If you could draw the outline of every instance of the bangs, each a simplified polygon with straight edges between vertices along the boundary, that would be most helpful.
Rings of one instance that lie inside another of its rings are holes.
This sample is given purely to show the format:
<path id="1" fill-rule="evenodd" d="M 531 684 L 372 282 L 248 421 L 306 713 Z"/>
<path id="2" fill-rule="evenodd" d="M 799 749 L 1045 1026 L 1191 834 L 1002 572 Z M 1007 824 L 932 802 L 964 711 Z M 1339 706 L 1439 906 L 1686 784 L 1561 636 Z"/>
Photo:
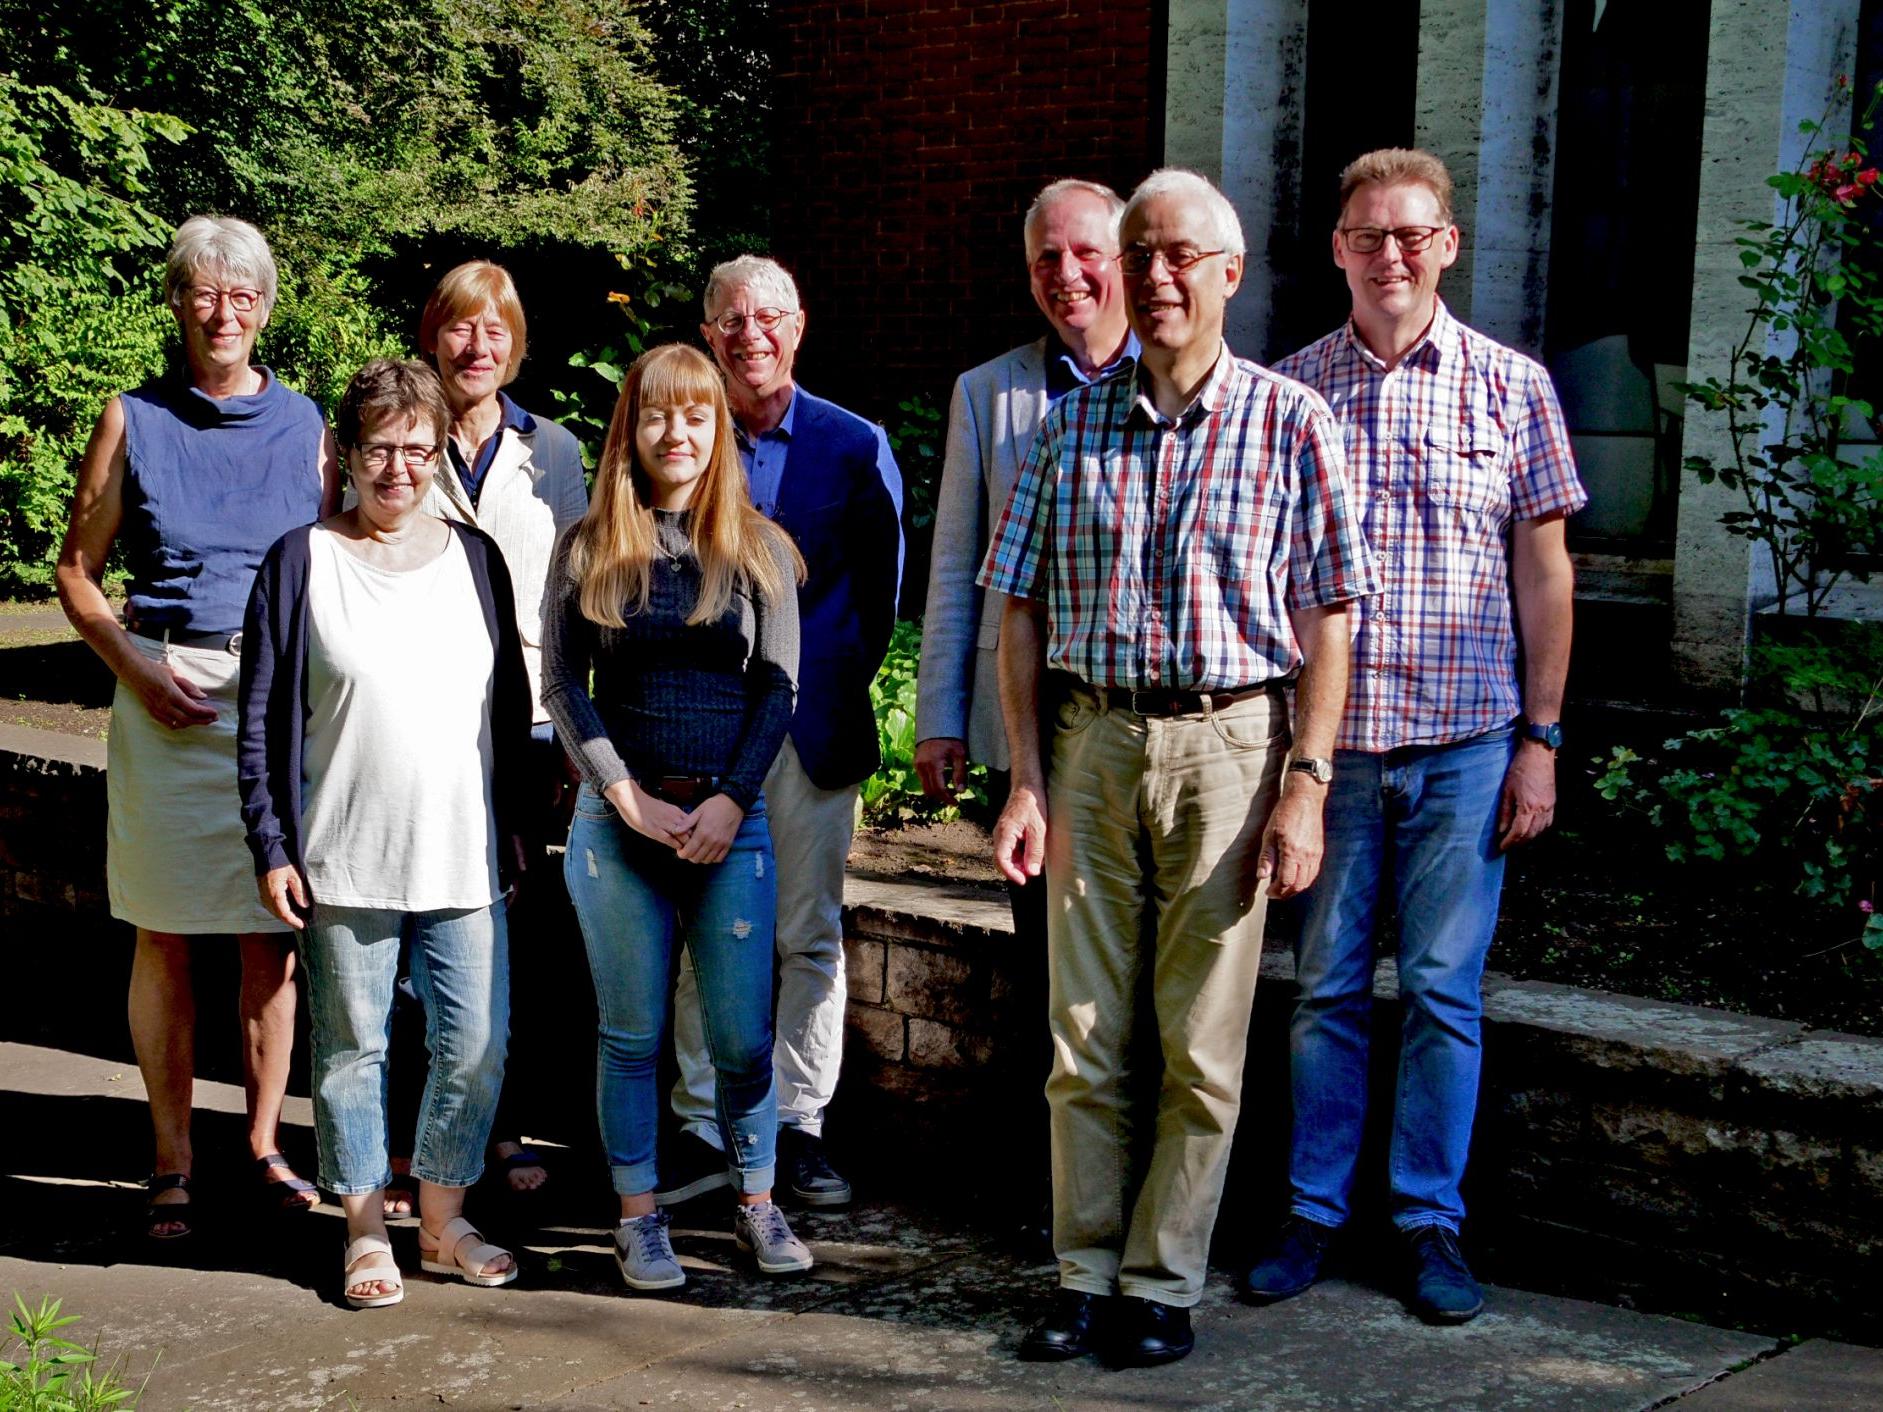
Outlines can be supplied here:
<path id="1" fill-rule="evenodd" d="M 716 366 L 698 351 L 683 345 L 670 345 L 651 354 L 640 370 L 636 399 L 639 406 L 684 406 L 703 405 L 718 408 L 724 397 L 723 380 Z"/>
<path id="2" fill-rule="evenodd" d="M 458 266 L 442 277 L 427 300 L 420 322 L 420 346 L 428 356 L 435 355 L 440 331 L 451 325 L 492 311 L 504 324 L 510 333 L 513 345 L 505 379 L 514 377 L 520 366 L 527 343 L 527 327 L 522 305 L 513 280 L 503 267 L 482 259 Z"/>

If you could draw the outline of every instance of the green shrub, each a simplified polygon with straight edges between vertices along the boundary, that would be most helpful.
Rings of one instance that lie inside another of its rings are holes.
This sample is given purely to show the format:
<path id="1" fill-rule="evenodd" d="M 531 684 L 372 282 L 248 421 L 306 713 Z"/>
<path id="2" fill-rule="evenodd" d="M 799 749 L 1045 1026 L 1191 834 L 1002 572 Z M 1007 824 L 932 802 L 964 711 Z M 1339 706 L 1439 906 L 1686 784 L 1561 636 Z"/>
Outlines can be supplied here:
<path id="1" fill-rule="evenodd" d="M 896 623 L 888 653 L 871 687 L 871 700 L 876 719 L 882 765 L 860 788 L 865 818 L 876 822 L 904 821 L 923 816 L 938 822 L 950 822 L 960 817 L 960 803 L 938 806 L 924 796 L 915 768 L 917 685 L 921 639 L 921 625 L 908 619 Z M 984 808 L 988 802 L 985 767 L 977 764 L 970 769 L 970 784 L 962 799 Z"/>
<path id="2" fill-rule="evenodd" d="M 37 1309 L 31 1309 L 16 1292 L 16 1309 L 9 1321 L 10 1336 L 0 1349 L 11 1361 L 0 1359 L 0 1412 L 98 1412 L 136 1407 L 144 1388 L 133 1388 L 120 1381 L 117 1364 L 107 1369 L 97 1368 L 97 1352 L 60 1336 L 56 1331 L 76 1323 L 78 1316 L 61 1315 L 62 1301 L 42 1298 Z"/>
<path id="3" fill-rule="evenodd" d="M 1736 493 L 1740 504 L 1720 522 L 1763 554 L 1777 592 L 1771 639 L 1753 652 L 1742 706 L 1725 712 L 1720 723 L 1667 741 L 1657 757 L 1617 748 L 1596 783 L 1605 798 L 1646 815 L 1670 860 L 1730 868 L 1721 886 L 1786 891 L 1850 919 L 1867 946 L 1883 954 L 1883 922 L 1875 912 L 1883 859 L 1877 800 L 1883 777 L 1883 630 L 1864 625 L 1821 626 L 1831 592 L 1844 577 L 1868 579 L 1870 557 L 1883 549 L 1883 453 L 1852 454 L 1846 430 L 1853 418 L 1875 418 L 1875 408 L 1849 395 L 1858 341 L 1883 339 L 1883 250 L 1872 221 L 1881 178 L 1860 138 L 1847 137 L 1807 153 L 1795 168 L 1767 179 L 1782 200 L 1777 219 L 1744 220 L 1739 238 L 1740 282 L 1753 299 L 1742 334 L 1728 352 L 1726 372 L 1683 389 L 1694 410 L 1689 425 L 1723 424 L 1726 448 L 1720 457 L 1689 456 L 1685 468 Z M 1883 98 L 1879 83 L 1858 124 L 1868 129 Z M 1825 124 L 1806 122 L 1801 130 L 1822 141 Z M 1843 103 L 1849 81 L 1838 78 L 1836 102 Z"/>

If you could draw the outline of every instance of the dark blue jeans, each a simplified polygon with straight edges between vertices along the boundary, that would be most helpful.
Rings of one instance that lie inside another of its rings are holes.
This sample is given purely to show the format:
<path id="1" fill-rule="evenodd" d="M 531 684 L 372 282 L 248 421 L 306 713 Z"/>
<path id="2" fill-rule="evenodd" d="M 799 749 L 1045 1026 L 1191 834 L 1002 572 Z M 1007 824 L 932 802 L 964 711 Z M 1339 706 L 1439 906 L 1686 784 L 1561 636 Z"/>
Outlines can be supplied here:
<path id="1" fill-rule="evenodd" d="M 568 890 L 583 932 L 600 1012 L 596 1103 L 616 1193 L 633 1196 L 655 1189 L 657 1133 L 661 1109 L 656 1066 L 671 1027 L 674 947 L 685 943 L 698 981 L 707 1050 L 715 1071 L 715 1106 L 720 1132 L 730 1136 L 728 1159 L 743 1193 L 763 1192 L 773 1185 L 777 1122 L 773 1075 L 772 1005 L 775 915 L 775 867 L 763 798 L 745 816 L 726 858 L 711 866 L 682 861 L 672 850 L 631 830 L 600 795 L 585 783 L 577 797 L 564 866 Z"/>
<path id="2" fill-rule="evenodd" d="M 1308 897 L 1297 948 L 1298 1000 L 1290 1034 L 1294 1123 L 1290 1170 L 1295 1215 L 1334 1227 L 1346 1220 L 1366 1113 L 1376 925 L 1383 891 L 1390 886 L 1399 921 L 1398 975 L 1403 1021 L 1389 1162 L 1393 1221 L 1402 1231 L 1434 1223 L 1456 1231 L 1464 1214 L 1460 1194 L 1477 1100 L 1480 1064 L 1481 979 L 1498 912 L 1504 868 L 1495 833 L 1498 800 L 1516 742 L 1509 728 L 1457 742 L 1374 753 L 1339 750 L 1326 809 L 1326 852 L 1323 868 Z"/>

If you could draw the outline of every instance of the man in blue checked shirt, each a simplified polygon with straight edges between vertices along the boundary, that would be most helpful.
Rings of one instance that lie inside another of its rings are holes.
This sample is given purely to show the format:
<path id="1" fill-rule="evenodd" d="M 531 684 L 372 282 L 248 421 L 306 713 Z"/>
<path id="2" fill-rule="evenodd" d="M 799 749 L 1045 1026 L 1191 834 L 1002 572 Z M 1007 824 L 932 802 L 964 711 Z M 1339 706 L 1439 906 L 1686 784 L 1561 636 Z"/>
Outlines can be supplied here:
<path id="1" fill-rule="evenodd" d="M 1571 628 L 1573 579 L 1563 520 L 1586 503 L 1553 387 L 1540 365 L 1455 321 L 1436 293 L 1440 277 L 1458 255 L 1449 173 L 1432 154 L 1388 148 L 1361 156 L 1344 171 L 1332 253 L 1353 294 L 1350 323 L 1277 366 L 1322 393 L 1338 419 L 1384 591 L 1362 606 L 1327 809 L 1327 860 L 1307 900 L 1296 953 L 1300 995 L 1291 1033 L 1294 1116 L 1290 1216 L 1246 1278 L 1247 1294 L 1264 1303 L 1301 1293 L 1319 1277 L 1332 1233 L 1347 1220 L 1365 1115 L 1376 922 L 1387 911 L 1398 913 L 1398 979 L 1404 1015 L 1389 1160 L 1392 1221 L 1407 1244 L 1412 1309 L 1431 1323 L 1465 1323 L 1482 1309 L 1482 1295 L 1459 1250 L 1460 1192 L 1478 1093 L 1482 974 L 1497 915 L 1506 853 L 1551 824 Z"/>
<path id="2" fill-rule="evenodd" d="M 1349 601 L 1375 590 L 1371 566 L 1348 495 L 1336 426 L 1318 396 L 1230 354 L 1222 338 L 1225 304 L 1241 284 L 1244 242 L 1233 207 L 1200 175 L 1166 169 L 1134 191 L 1120 221 L 1120 262 L 1130 323 L 1143 348 L 1136 373 L 1069 392 L 1047 415 L 994 534 L 979 582 L 1005 596 L 998 663 L 1013 782 L 993 839 L 997 863 L 1015 883 L 1046 869 L 1052 1072 L 1048 1085 L 1059 1289 L 1048 1312 L 1021 1343 L 1021 1357 L 1059 1360 L 1108 1346 L 1116 1362 L 1150 1366 L 1186 1356 L 1235 1126 L 1266 902 L 1306 888 L 1320 864 L 1322 799 L 1346 681 Z M 1140 976 L 1148 975 L 1164 1075 L 1150 1112 L 1130 1075 Z M 1048 667 L 1073 680 L 1051 711 L 1050 772 L 1040 761 L 1040 680 Z M 1299 672 L 1293 744 L 1282 687 Z"/>

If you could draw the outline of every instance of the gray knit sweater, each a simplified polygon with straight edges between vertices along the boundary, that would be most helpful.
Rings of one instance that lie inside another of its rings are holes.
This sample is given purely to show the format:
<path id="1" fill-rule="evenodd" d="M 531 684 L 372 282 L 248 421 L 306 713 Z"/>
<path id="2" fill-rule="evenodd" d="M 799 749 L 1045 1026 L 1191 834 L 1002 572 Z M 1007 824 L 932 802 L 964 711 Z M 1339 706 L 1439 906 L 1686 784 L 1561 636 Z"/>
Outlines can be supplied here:
<path id="1" fill-rule="evenodd" d="M 549 575 L 543 622 L 543 701 L 572 760 L 597 791 L 629 776 L 645 784 L 665 775 L 717 775 L 722 793 L 749 812 L 786 734 L 794 706 L 799 644 L 796 591 L 787 591 L 778 602 L 741 590 L 718 621 L 691 626 L 684 621 L 698 599 L 702 574 L 693 550 L 685 512 L 656 512 L 659 547 L 644 611 L 624 606 L 625 628 L 602 628 L 583 616 L 567 561 L 577 526 L 562 534 Z M 789 582 L 791 566 L 780 558 Z"/>

